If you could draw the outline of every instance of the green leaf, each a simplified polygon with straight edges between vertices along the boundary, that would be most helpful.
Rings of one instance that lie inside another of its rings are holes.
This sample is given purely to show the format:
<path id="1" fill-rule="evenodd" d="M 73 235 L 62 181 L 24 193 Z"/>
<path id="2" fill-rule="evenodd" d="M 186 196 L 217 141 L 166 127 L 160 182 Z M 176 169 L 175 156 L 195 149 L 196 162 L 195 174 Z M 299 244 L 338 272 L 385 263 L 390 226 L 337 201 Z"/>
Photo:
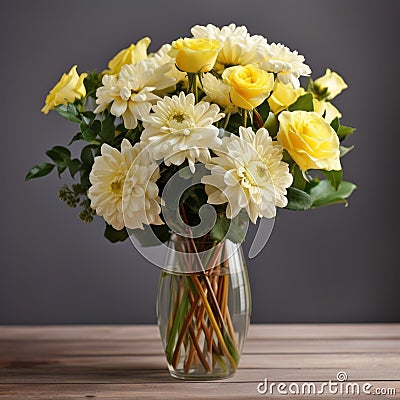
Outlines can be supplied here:
<path id="1" fill-rule="evenodd" d="M 76 159 L 71 160 L 68 165 L 69 171 L 71 175 L 72 179 L 80 169 L 82 165 L 81 161 L 79 159 L 75 158 Z"/>
<path id="2" fill-rule="evenodd" d="M 84 139 L 83 138 L 82 134 L 83 133 L 80 132 L 76 133 L 68 144 L 69 145 L 70 145 L 76 141 Z"/>
<path id="3" fill-rule="evenodd" d="M 263 121 L 265 122 L 269 116 L 270 108 L 268 101 L 266 99 L 261 105 L 257 107 L 257 110 Z"/>
<path id="4" fill-rule="evenodd" d="M 355 146 L 353 145 L 348 147 L 342 146 L 339 147 L 340 153 L 340 157 L 344 157 L 347 154 L 354 149 Z"/>
<path id="5" fill-rule="evenodd" d="M 87 145 L 82 149 L 80 157 L 82 162 L 87 165 L 91 167 L 94 161 L 94 152 L 97 146 L 93 145 Z"/>
<path id="6" fill-rule="evenodd" d="M 51 149 L 47 151 L 46 150 L 46 155 L 48 155 L 55 163 L 56 164 L 59 177 L 60 177 L 63 172 L 65 171 L 69 164 L 70 160 L 71 154 L 70 150 L 62 146 L 56 146 Z"/>
<path id="7" fill-rule="evenodd" d="M 356 188 L 356 185 L 350 182 L 342 181 L 336 191 L 333 185 L 327 180 L 323 180 L 311 188 L 309 193 L 311 197 L 312 201 L 312 208 L 328 205 L 334 204 L 338 204 L 342 203 L 347 205 L 347 201 L 345 199 L 349 197 Z"/>
<path id="8" fill-rule="evenodd" d="M 71 103 L 66 104 L 68 105 L 59 105 L 54 108 L 61 116 L 68 120 L 72 122 L 79 123 L 81 122 L 80 114 L 79 111 L 75 105 Z"/>
<path id="9" fill-rule="evenodd" d="M 243 228 L 243 223 L 247 222 L 247 216 L 245 219 L 243 213 L 231 220 L 227 218 L 225 214 L 219 213 L 217 218 L 215 224 L 210 232 L 210 238 L 216 242 L 220 242 L 224 240 L 224 239 L 228 239 L 235 243 L 240 243 L 244 242 L 245 232 Z"/>
<path id="10" fill-rule="evenodd" d="M 322 170 L 320 171 L 332 185 L 335 189 L 336 191 L 342 181 L 343 171 L 341 170 L 334 170 L 328 171 Z"/>
<path id="11" fill-rule="evenodd" d="M 80 171 L 80 182 L 82 187 L 86 189 L 90 187 L 90 183 L 89 176 L 91 171 L 91 167 L 86 165 L 82 165 Z"/>
<path id="12" fill-rule="evenodd" d="M 330 124 L 333 129 L 337 132 L 339 128 L 340 125 L 339 118 L 337 117 L 331 121 L 331 124 Z"/>
<path id="13" fill-rule="evenodd" d="M 268 131 L 271 136 L 272 137 L 276 136 L 277 133 L 279 129 L 279 123 L 277 117 L 273 114 L 275 113 L 270 112 L 264 124 L 264 126 Z"/>
<path id="14" fill-rule="evenodd" d="M 112 227 L 112 226 L 107 224 L 105 230 L 104 235 L 111 243 L 121 242 L 127 239 L 128 238 L 128 234 L 125 228 L 121 230 L 117 230 Z"/>
<path id="15" fill-rule="evenodd" d="M 110 116 L 108 116 L 101 124 L 101 129 L 99 135 L 105 142 L 110 143 L 114 138 L 115 134 L 114 117 Z"/>
<path id="16" fill-rule="evenodd" d="M 342 125 L 340 125 L 337 132 L 338 135 L 340 140 L 342 140 L 347 136 L 353 134 L 356 129 L 354 128 Z"/>
<path id="17" fill-rule="evenodd" d="M 86 111 L 81 114 L 85 117 L 85 120 L 88 120 L 93 121 L 96 117 L 97 114 L 93 113 L 95 112 L 90 111 Z"/>
<path id="18" fill-rule="evenodd" d="M 95 72 L 91 72 L 93 73 L 88 74 L 84 80 L 84 85 L 86 89 L 87 95 L 89 97 L 97 98 L 96 97 L 96 89 L 102 85 L 101 79 L 101 74 Z"/>
<path id="19" fill-rule="evenodd" d="M 130 130 L 126 131 L 125 138 L 129 140 L 130 142 L 134 144 L 140 141 L 140 131 L 137 129 L 133 130 Z M 115 136 L 116 136 L 120 135 L 123 131 L 122 129 L 122 132 L 118 129 L 117 128 L 115 132 Z"/>
<path id="20" fill-rule="evenodd" d="M 219 214 L 216 220 L 215 224 L 210 232 L 210 236 L 212 240 L 219 242 L 220 242 L 225 239 L 228 230 L 231 222 L 224 214 Z"/>
<path id="21" fill-rule="evenodd" d="M 289 187 L 287 191 L 288 204 L 287 204 L 286 208 L 290 210 L 306 210 L 311 208 L 312 204 L 312 199 L 309 194 L 299 189 L 293 187 Z"/>
<path id="22" fill-rule="evenodd" d="M 331 123 L 331 127 L 335 130 L 340 140 L 342 140 L 347 136 L 353 134 L 356 129 L 351 127 L 345 126 L 340 124 L 340 120 L 336 117 Z"/>
<path id="23" fill-rule="evenodd" d="M 46 163 L 41 163 L 31 168 L 31 169 L 28 173 L 25 178 L 25 181 L 28 181 L 32 179 L 42 177 L 47 175 L 53 170 L 55 166 L 54 164 Z"/>
<path id="24" fill-rule="evenodd" d="M 94 120 L 93 122 L 92 120 L 91 127 L 95 133 L 96 132 L 98 134 L 100 133 L 102 124 L 100 120 Z"/>
<path id="25" fill-rule="evenodd" d="M 310 76 L 310 78 L 308 78 L 307 85 L 307 90 L 308 92 L 312 92 L 314 84 L 313 80 Z"/>
<path id="26" fill-rule="evenodd" d="M 232 115 L 231 116 L 227 127 L 225 130 L 232 133 L 237 134 L 238 134 L 239 130 L 239 127 L 243 125 L 242 117 L 241 117 L 239 113 L 237 113 Z"/>
<path id="27" fill-rule="evenodd" d="M 81 123 L 80 126 L 83 138 L 85 141 L 92 142 L 94 141 L 97 135 L 97 133 L 89 126 L 83 123 Z"/>
<path id="28" fill-rule="evenodd" d="M 288 110 L 291 111 L 301 110 L 306 111 L 314 111 L 313 101 L 313 97 L 311 93 L 307 93 L 299 97 L 293 104 L 289 106 Z"/>
<path id="29" fill-rule="evenodd" d="M 71 154 L 70 150 L 65 147 L 61 146 L 54 146 L 53 148 L 47 151 L 46 150 L 46 155 L 50 157 L 56 164 L 64 163 L 70 160 Z"/>
<path id="30" fill-rule="evenodd" d="M 293 163 L 293 165 L 291 169 L 291 172 L 293 176 L 293 182 L 292 187 L 302 190 L 304 190 L 305 186 L 306 186 L 307 182 L 301 170 L 297 164 Z"/>

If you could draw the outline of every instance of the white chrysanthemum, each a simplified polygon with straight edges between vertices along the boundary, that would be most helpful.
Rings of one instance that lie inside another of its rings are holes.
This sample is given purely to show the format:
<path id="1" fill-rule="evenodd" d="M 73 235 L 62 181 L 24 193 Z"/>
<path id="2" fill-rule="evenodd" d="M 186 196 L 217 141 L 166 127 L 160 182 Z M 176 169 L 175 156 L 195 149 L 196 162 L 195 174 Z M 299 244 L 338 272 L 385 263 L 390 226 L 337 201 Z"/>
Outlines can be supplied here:
<path id="1" fill-rule="evenodd" d="M 219 108 L 216 104 L 211 105 L 207 102 L 202 101 L 196 104 L 194 95 L 191 93 L 186 96 L 182 91 L 179 96 L 166 97 L 151 108 L 154 111 L 143 119 L 144 130 L 140 139 L 151 145 L 151 151 L 155 159 L 163 159 L 166 165 L 180 165 L 187 159 L 191 170 L 194 171 L 194 164 L 198 160 L 204 163 L 208 162 L 210 158 L 209 148 L 213 148 L 220 145 L 222 140 L 218 138 L 219 129 L 212 124 L 224 117 L 224 113 L 219 113 Z"/>
<path id="2" fill-rule="evenodd" d="M 159 205 L 158 188 L 155 182 L 159 177 L 159 171 L 158 164 L 154 162 L 144 148 L 143 144 L 138 143 L 133 148 L 128 140 L 124 139 L 121 145 L 121 151 L 104 143 L 101 148 L 101 156 L 96 157 L 90 175 L 91 186 L 88 192 L 92 207 L 98 215 L 103 217 L 108 224 L 119 230 L 125 227 L 132 229 L 143 228 L 143 224 L 162 224 L 159 214 L 161 210 Z"/>
<path id="3" fill-rule="evenodd" d="M 273 72 L 277 74 L 278 80 L 284 84 L 291 83 L 295 89 L 300 88 L 299 76 L 308 76 L 311 74 L 311 70 L 308 65 L 304 64 L 305 58 L 296 51 L 292 51 L 287 47 L 282 44 L 271 43 L 265 47 L 264 61 L 259 66 L 269 72 Z"/>
<path id="4" fill-rule="evenodd" d="M 165 75 L 175 80 L 175 84 L 182 82 L 186 87 L 187 83 L 187 75 L 185 72 L 179 71 L 175 64 L 175 59 L 169 56 L 168 54 L 171 49 L 171 44 L 164 44 L 157 52 L 149 55 L 149 58 L 153 60 L 158 67 L 165 65 L 169 65 L 169 69 Z M 168 88 L 161 91 L 166 93 L 172 91 Z M 161 95 L 159 92 L 156 93 Z"/>
<path id="5" fill-rule="evenodd" d="M 102 82 L 103 86 L 97 89 L 96 95 L 97 97 L 96 102 L 98 106 L 93 112 L 98 113 L 104 111 L 111 103 L 111 114 L 124 119 L 124 126 L 128 129 L 133 129 L 137 127 L 137 121 L 142 120 L 144 116 L 148 114 L 155 101 L 161 99 L 152 92 L 164 89 L 175 84 L 176 80 L 165 75 L 171 69 L 170 65 L 163 65 L 160 67 L 152 60 L 147 59 L 139 62 L 135 65 L 131 64 L 124 65 L 118 75 L 104 75 Z"/>
<path id="6" fill-rule="evenodd" d="M 225 113 L 237 111 L 237 107 L 231 102 L 230 93 L 231 87 L 225 83 L 222 79 L 219 79 L 210 73 L 206 73 L 203 78 L 203 89 L 206 94 L 203 100 L 206 101 L 218 104 L 222 108 L 223 108 Z"/>
<path id="7" fill-rule="evenodd" d="M 214 68 L 217 71 L 222 74 L 225 68 L 238 65 L 244 65 L 260 62 L 260 54 L 264 53 L 262 51 L 268 43 L 264 37 L 257 35 L 252 36 L 247 32 L 247 28 L 243 26 L 238 27 L 233 23 L 229 25 L 219 28 L 211 24 L 204 26 L 195 25 L 191 30 L 191 32 L 195 38 L 206 38 L 218 40 L 222 42 L 223 46 L 218 55 Z"/>
<path id="8" fill-rule="evenodd" d="M 266 129 L 262 128 L 255 133 L 249 128 L 240 127 L 240 137 L 233 135 L 223 139 L 222 150 L 215 151 L 218 157 L 212 158 L 212 162 L 205 166 L 211 170 L 211 174 L 202 178 L 202 183 L 206 184 L 206 190 L 209 196 L 208 203 L 213 204 L 223 204 L 227 202 L 226 216 L 231 219 L 238 215 L 242 208 L 246 210 L 251 221 L 255 224 L 258 217 L 273 218 L 276 214 L 276 206 L 285 207 L 287 203 L 286 190 L 291 184 L 293 179 L 289 171 L 288 164 L 282 161 L 282 147 L 273 142 Z"/>

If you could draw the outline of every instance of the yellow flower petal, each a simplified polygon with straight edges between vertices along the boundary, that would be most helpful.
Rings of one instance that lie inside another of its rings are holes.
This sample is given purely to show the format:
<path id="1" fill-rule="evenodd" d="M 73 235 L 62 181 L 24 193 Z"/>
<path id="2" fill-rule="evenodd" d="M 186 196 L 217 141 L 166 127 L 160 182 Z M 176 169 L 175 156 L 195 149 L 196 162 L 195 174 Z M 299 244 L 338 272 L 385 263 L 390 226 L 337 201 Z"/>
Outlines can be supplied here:
<path id="1" fill-rule="evenodd" d="M 62 104 L 66 104 L 69 102 L 73 102 L 77 99 L 84 97 L 86 94 L 86 90 L 83 82 L 87 75 L 86 73 L 83 73 L 79 76 L 77 72 L 77 67 L 75 64 L 70 70 L 67 75 L 64 73 L 57 84 L 51 90 L 46 98 L 44 107 L 40 111 L 46 114 L 52 109 L 56 106 Z"/>

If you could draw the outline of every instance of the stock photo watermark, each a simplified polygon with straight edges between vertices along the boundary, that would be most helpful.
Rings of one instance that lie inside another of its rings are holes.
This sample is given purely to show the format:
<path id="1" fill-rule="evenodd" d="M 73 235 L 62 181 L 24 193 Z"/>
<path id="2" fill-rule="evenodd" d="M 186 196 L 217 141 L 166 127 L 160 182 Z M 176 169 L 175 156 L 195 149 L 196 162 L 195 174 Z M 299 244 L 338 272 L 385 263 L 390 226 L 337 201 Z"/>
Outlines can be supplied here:
<path id="1" fill-rule="evenodd" d="M 316 395 L 322 395 L 326 394 L 331 395 L 377 395 L 396 396 L 396 388 L 384 387 L 374 387 L 370 382 L 354 382 L 348 381 L 348 376 L 346 372 L 341 371 L 336 374 L 336 380 L 331 380 L 324 382 L 320 382 L 316 383 L 312 382 L 305 382 L 301 383 L 295 382 L 269 382 L 267 377 L 257 385 L 257 393 L 260 395 L 307 395 L 311 396 Z"/>

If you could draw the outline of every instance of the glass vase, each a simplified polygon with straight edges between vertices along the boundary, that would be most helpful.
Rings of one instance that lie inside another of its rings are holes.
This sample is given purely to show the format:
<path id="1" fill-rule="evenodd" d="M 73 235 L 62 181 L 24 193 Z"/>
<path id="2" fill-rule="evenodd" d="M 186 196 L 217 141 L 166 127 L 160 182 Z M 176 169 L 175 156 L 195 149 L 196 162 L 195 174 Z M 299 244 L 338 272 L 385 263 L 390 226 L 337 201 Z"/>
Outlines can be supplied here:
<path id="1" fill-rule="evenodd" d="M 228 241 L 212 245 L 186 238 L 177 237 L 170 241 L 164 269 L 161 273 L 158 292 L 157 307 L 158 324 L 170 374 L 175 378 L 187 380 L 212 380 L 228 378 L 234 374 L 237 368 L 249 326 L 251 310 L 251 297 L 247 269 L 241 246 Z M 182 273 L 183 269 L 196 271 Z M 208 252 L 201 252 L 205 247 Z"/>

